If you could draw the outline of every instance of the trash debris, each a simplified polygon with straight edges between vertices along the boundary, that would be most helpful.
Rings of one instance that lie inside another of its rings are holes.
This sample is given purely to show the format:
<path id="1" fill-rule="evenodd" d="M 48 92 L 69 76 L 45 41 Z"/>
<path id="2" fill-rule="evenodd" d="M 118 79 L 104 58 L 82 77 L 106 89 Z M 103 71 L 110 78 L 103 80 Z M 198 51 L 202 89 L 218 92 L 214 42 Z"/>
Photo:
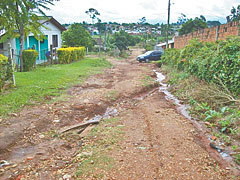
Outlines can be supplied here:
<path id="1" fill-rule="evenodd" d="M 10 165 L 10 163 L 4 160 L 1 160 L 0 163 L 0 168 L 4 166 L 6 166 Z"/>

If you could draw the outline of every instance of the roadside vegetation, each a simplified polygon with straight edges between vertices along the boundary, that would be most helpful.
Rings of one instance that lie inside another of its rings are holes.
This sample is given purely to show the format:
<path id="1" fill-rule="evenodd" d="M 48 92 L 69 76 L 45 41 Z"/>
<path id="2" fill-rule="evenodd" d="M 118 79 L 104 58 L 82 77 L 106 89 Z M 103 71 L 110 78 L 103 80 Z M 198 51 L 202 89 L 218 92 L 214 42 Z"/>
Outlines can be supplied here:
<path id="1" fill-rule="evenodd" d="M 239 59 L 240 55 L 240 44 L 239 38 L 228 38 L 230 39 L 213 43 L 204 43 L 194 40 L 187 46 L 181 50 L 171 49 L 166 50 L 159 64 L 169 77 L 167 83 L 171 85 L 170 89 L 177 97 L 190 105 L 190 112 L 192 117 L 202 120 L 211 131 L 213 136 L 212 140 L 214 141 L 219 140 L 234 150 L 234 156 L 237 163 L 240 164 L 240 146 L 239 142 L 240 136 L 240 69 Z"/>
<path id="2" fill-rule="evenodd" d="M 71 64 L 61 65 L 55 65 L 47 67 L 40 67 L 34 71 L 28 72 L 15 72 L 17 86 L 7 91 L 0 94 L 0 116 L 5 116 L 10 113 L 14 112 L 20 109 L 26 105 L 30 105 L 39 102 L 43 102 L 52 98 L 49 97 L 55 96 L 59 96 L 61 91 L 72 85 L 77 83 L 81 83 L 85 78 L 93 74 L 102 72 L 103 68 L 110 67 L 111 65 L 109 62 L 102 58 L 95 59 L 89 58 L 85 58 L 85 59 Z"/>

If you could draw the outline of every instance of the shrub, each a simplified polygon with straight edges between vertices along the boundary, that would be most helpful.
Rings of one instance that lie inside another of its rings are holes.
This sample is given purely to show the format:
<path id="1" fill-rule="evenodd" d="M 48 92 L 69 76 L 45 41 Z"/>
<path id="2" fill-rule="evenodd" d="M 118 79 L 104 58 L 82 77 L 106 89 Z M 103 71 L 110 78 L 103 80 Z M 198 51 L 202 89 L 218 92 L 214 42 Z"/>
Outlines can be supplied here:
<path id="1" fill-rule="evenodd" d="M 22 54 L 23 60 L 23 70 L 24 72 L 29 71 L 33 69 L 38 56 L 38 52 L 35 50 L 24 50 Z"/>
<path id="2" fill-rule="evenodd" d="M 8 58 L 1 54 L 0 55 L 0 93 L 3 89 L 4 85 L 8 82 L 10 82 L 11 85 L 12 81 L 12 79 L 11 81 L 12 75 L 12 68 L 11 63 L 8 62 Z"/>
<path id="3" fill-rule="evenodd" d="M 74 61 L 76 61 L 82 59 L 84 56 L 86 51 L 85 47 L 71 47 L 67 48 L 61 48 L 57 50 L 58 60 L 60 64 L 68 64 Z"/>
<path id="4" fill-rule="evenodd" d="M 196 40 L 192 40 L 189 45 L 181 50 L 171 49 L 167 49 L 162 57 L 162 62 L 176 66 L 179 70 L 183 70 L 190 73 L 194 75 L 200 79 L 209 82 L 213 82 L 217 84 L 228 88 L 228 90 L 236 95 L 240 95 L 240 40 L 239 36 L 234 38 L 230 38 L 226 40 L 220 41 L 213 43 L 205 42 L 207 43 L 200 42 Z"/>

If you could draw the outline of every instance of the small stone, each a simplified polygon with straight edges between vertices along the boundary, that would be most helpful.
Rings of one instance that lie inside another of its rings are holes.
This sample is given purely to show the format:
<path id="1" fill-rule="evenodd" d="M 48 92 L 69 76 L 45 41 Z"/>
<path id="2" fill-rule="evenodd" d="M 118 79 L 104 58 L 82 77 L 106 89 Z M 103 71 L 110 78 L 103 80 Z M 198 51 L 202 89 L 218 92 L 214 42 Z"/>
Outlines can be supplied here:
<path id="1" fill-rule="evenodd" d="M 83 102 L 86 104 L 90 103 L 89 102 L 88 98 L 87 100 L 86 98 Z"/>
<path id="2" fill-rule="evenodd" d="M 83 152 L 79 154 L 78 153 L 77 157 L 86 156 L 92 156 L 94 154 L 91 152 Z"/>
<path id="3" fill-rule="evenodd" d="M 39 138 L 42 139 L 45 137 L 42 133 L 40 136 L 39 134 Z"/>
<path id="4" fill-rule="evenodd" d="M 69 180 L 71 177 L 71 175 L 65 174 L 63 177 L 63 179 Z"/>
<path id="5" fill-rule="evenodd" d="M 138 149 L 143 150 L 147 149 L 145 148 L 147 147 L 138 147 Z"/>
<path id="6" fill-rule="evenodd" d="M 15 113 L 11 113 L 10 115 L 15 117 L 19 116 Z"/>
<path id="7" fill-rule="evenodd" d="M 52 122 L 57 123 L 61 122 L 59 121 L 61 120 L 55 120 Z"/>
<path id="8" fill-rule="evenodd" d="M 35 159 L 32 157 L 28 157 L 25 159 L 29 161 Z"/>
<path id="9" fill-rule="evenodd" d="M 18 166 L 17 164 L 14 164 L 10 167 L 14 168 Z"/>
<path id="10" fill-rule="evenodd" d="M 215 136 L 211 136 L 211 139 L 214 141 L 216 141 L 217 137 Z"/>
<path id="11" fill-rule="evenodd" d="M 205 122 L 205 125 L 210 126 L 212 124 L 209 122 Z"/>
<path id="12" fill-rule="evenodd" d="M 160 110 L 156 110 L 155 113 L 160 113 Z"/>

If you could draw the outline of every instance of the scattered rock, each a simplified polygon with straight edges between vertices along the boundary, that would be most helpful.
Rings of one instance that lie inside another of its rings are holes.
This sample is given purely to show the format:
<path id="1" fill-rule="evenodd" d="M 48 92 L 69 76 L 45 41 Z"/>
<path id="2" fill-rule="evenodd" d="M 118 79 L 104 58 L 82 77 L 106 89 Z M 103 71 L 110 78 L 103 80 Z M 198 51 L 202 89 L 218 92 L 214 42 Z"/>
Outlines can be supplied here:
<path id="1" fill-rule="evenodd" d="M 88 98 L 87 100 L 86 98 L 83 102 L 86 104 L 90 103 L 89 102 Z"/>
<path id="2" fill-rule="evenodd" d="M 83 152 L 79 154 L 75 157 L 81 158 L 79 157 L 88 156 L 92 156 L 94 154 L 91 152 Z"/>
<path id="3" fill-rule="evenodd" d="M 160 113 L 160 110 L 156 110 L 155 113 Z"/>
<path id="4" fill-rule="evenodd" d="M 57 119 L 57 120 L 52 121 L 55 123 L 59 123 L 61 121 Z"/>
<path id="5" fill-rule="evenodd" d="M 42 133 L 40 136 L 39 134 L 39 138 L 42 139 L 45 137 Z"/>
<path id="6" fill-rule="evenodd" d="M 63 179 L 68 180 L 71 178 L 71 175 L 65 174 L 63 177 Z"/>
<path id="7" fill-rule="evenodd" d="M 215 136 L 211 136 L 211 139 L 214 141 L 216 141 L 217 137 Z"/>
<path id="8" fill-rule="evenodd" d="M 145 147 L 136 147 L 141 150 L 145 150 L 147 148 Z"/>
<path id="9" fill-rule="evenodd" d="M 34 157 L 28 157 L 25 159 L 29 161 L 34 159 Z"/>
<path id="10" fill-rule="evenodd" d="M 209 122 L 205 122 L 205 125 L 210 126 L 212 124 Z"/>

